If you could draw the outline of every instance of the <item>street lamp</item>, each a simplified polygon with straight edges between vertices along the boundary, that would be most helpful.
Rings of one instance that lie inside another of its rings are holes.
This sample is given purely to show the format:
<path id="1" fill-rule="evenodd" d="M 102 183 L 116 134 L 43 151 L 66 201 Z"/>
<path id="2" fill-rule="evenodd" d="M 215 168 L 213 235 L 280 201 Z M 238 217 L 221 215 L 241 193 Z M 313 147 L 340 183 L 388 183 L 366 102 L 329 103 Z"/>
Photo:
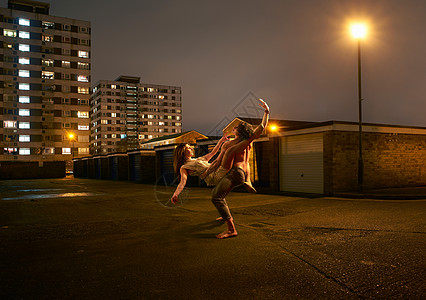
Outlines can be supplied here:
<path id="1" fill-rule="evenodd" d="M 68 133 L 68 137 L 71 142 L 72 140 L 72 146 L 71 150 L 72 154 L 72 158 L 74 158 L 74 147 L 75 137 L 74 133 Z"/>
<path id="2" fill-rule="evenodd" d="M 367 29 L 364 24 L 355 24 L 351 26 L 351 32 L 353 37 L 357 40 L 358 44 L 358 94 L 359 116 L 359 140 L 358 163 L 358 191 L 362 193 L 363 187 L 363 179 L 364 167 L 362 153 L 362 100 L 361 77 L 361 40 L 366 37 Z"/>
<path id="3" fill-rule="evenodd" d="M 278 129 L 277 125 L 273 124 L 272 124 L 268 126 L 269 131 L 272 132 L 277 132 L 278 130 Z"/>

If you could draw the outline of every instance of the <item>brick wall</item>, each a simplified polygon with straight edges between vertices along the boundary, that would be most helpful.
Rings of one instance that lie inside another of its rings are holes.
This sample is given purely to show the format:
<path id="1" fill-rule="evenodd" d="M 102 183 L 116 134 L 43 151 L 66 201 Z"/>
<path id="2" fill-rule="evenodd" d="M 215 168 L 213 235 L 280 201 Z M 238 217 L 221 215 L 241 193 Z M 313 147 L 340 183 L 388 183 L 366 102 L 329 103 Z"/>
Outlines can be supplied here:
<path id="1" fill-rule="evenodd" d="M 406 134 L 372 133 L 363 132 L 364 189 L 372 189 L 383 188 L 426 185 L 426 135 Z M 333 131 L 324 133 L 324 189 L 326 194 L 343 191 L 355 191 L 358 187 L 358 132 Z"/>
<path id="2" fill-rule="evenodd" d="M 65 177 L 65 161 L 57 161 L 35 162 L 9 161 L 0 161 L 0 180 L 23 179 L 30 179 L 53 178 L 60 178 Z"/>

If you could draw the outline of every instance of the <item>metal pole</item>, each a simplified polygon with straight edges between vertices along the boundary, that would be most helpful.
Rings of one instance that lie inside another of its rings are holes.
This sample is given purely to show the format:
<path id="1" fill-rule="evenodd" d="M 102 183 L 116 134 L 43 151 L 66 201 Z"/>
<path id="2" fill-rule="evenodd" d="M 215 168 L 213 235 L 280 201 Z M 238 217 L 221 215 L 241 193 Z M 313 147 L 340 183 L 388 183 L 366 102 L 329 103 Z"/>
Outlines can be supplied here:
<path id="1" fill-rule="evenodd" d="M 362 152 L 362 99 L 361 78 L 361 41 L 362 40 L 358 39 L 358 91 L 359 113 L 359 145 L 358 166 L 358 191 L 361 192 L 363 191 L 363 174 L 364 170 Z"/>

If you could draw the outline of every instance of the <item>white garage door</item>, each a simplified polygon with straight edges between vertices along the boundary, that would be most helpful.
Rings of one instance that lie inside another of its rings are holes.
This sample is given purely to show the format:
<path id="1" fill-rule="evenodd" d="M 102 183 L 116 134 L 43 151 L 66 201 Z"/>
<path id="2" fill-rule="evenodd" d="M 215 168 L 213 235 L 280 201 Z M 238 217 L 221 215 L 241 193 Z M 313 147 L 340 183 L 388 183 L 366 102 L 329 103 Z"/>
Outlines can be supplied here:
<path id="1" fill-rule="evenodd" d="M 316 193 L 323 193 L 324 189 L 323 170 L 323 137 L 322 133 L 313 133 L 315 134 L 310 134 L 290 136 L 281 138 L 280 149 L 280 190 L 283 191 L 297 192 Z"/>

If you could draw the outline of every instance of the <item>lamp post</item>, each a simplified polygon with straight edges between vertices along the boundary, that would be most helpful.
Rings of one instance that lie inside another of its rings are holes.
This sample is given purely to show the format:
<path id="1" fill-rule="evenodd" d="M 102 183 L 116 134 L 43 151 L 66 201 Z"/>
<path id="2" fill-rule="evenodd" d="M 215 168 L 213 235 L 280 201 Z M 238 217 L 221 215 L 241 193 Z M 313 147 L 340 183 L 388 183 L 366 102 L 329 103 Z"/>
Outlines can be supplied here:
<path id="1" fill-rule="evenodd" d="M 69 133 L 68 136 L 69 140 L 72 141 L 72 147 L 71 149 L 72 157 L 74 160 L 74 147 L 75 137 L 74 133 Z"/>
<path id="2" fill-rule="evenodd" d="M 362 86 L 361 81 L 362 83 L 361 76 L 361 41 L 366 35 L 367 29 L 365 25 L 361 24 L 354 24 L 351 28 L 352 36 L 357 40 L 358 48 L 358 97 L 359 131 L 359 139 L 358 162 L 358 191 L 362 193 L 363 187 L 363 182 L 364 168 L 362 152 Z"/>

